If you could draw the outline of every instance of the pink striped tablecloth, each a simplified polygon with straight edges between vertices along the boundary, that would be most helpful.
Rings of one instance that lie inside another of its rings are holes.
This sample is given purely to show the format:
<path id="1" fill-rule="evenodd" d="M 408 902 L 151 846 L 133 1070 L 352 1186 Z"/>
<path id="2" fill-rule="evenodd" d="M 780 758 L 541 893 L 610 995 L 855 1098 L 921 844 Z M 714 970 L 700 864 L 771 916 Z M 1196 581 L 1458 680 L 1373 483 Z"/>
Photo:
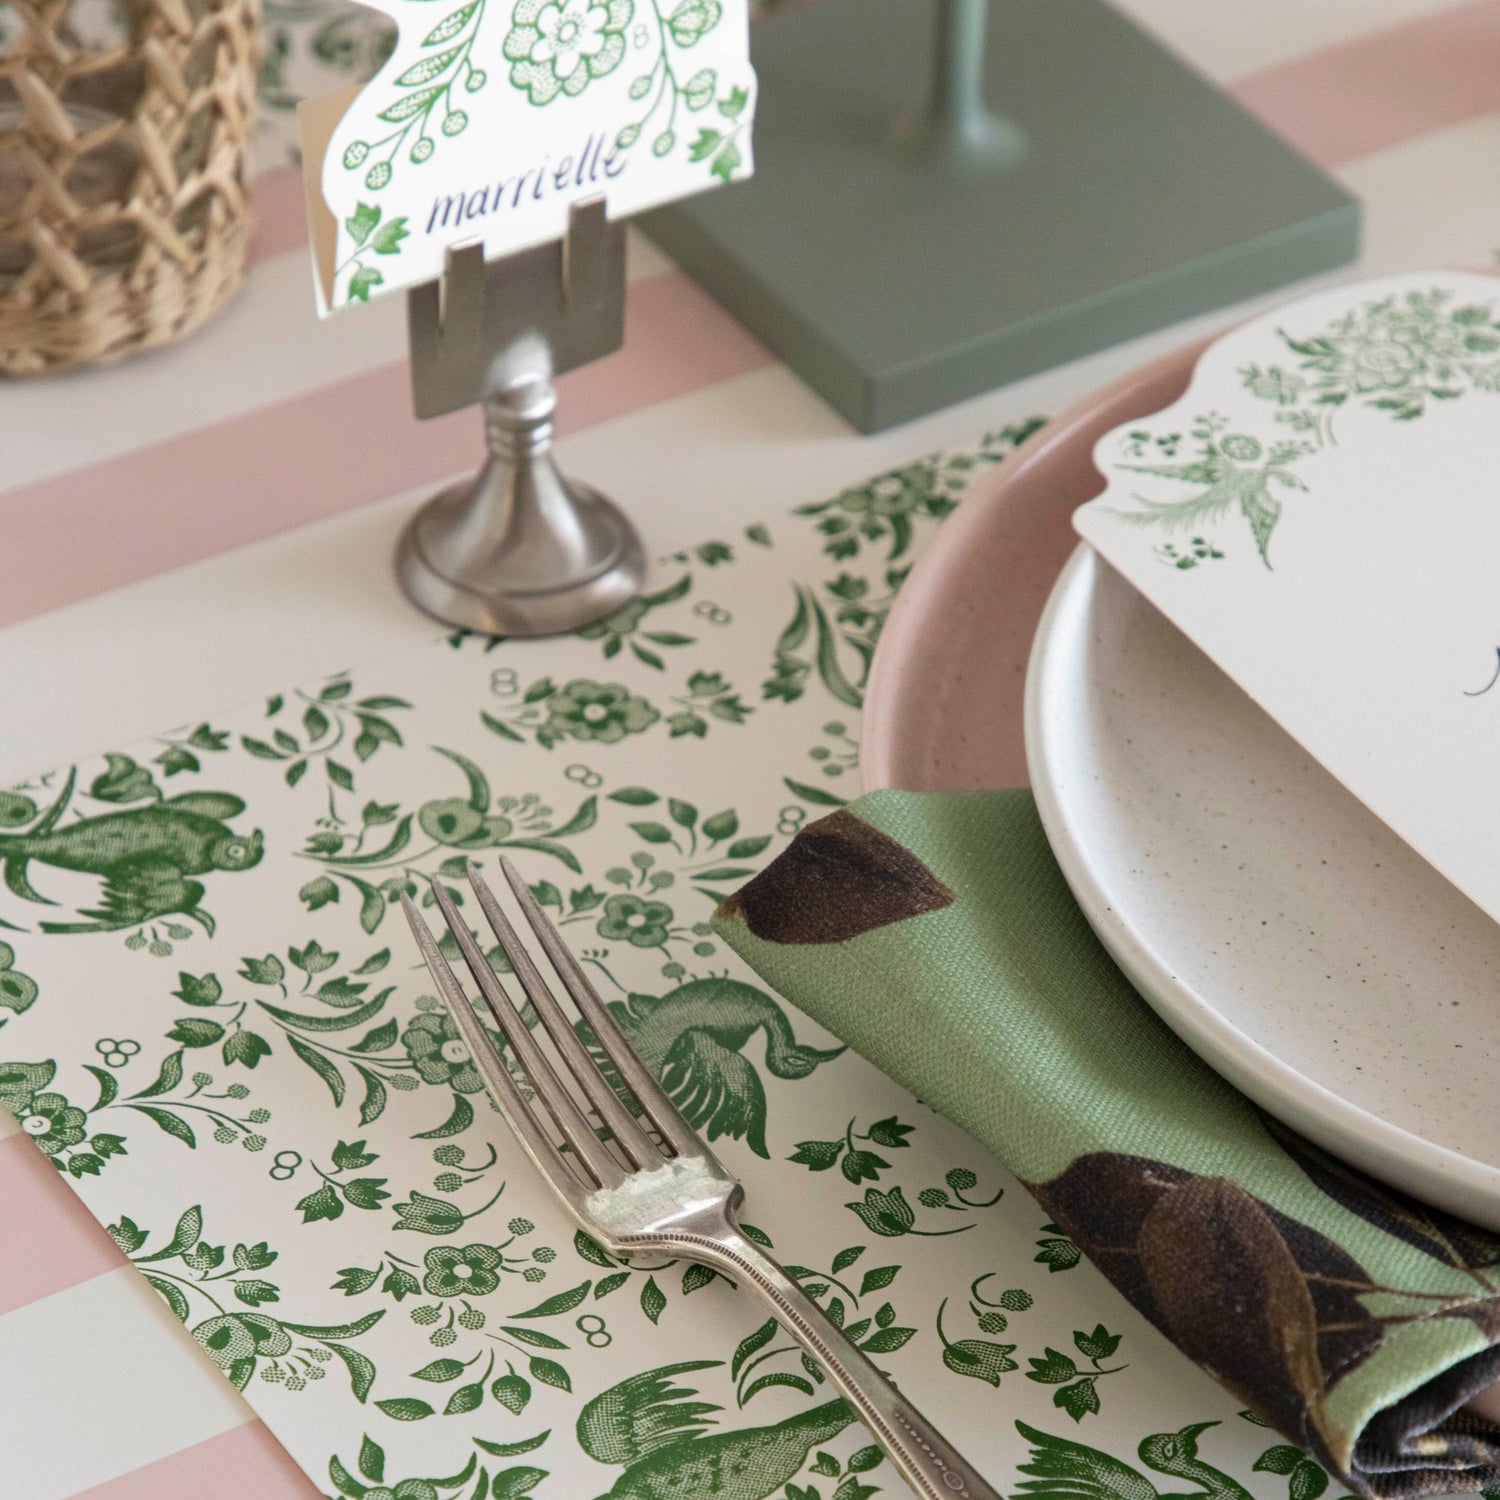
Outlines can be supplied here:
<path id="1" fill-rule="evenodd" d="M 399 305 L 376 307 L 320 325 L 314 319 L 298 179 L 281 164 L 260 176 L 257 262 L 246 290 L 228 313 L 192 341 L 113 370 L 7 389 L 0 397 L 0 676 L 6 690 L 0 769 L 18 777 L 284 683 L 382 653 L 426 630 L 398 601 L 384 571 L 389 542 L 415 491 L 476 462 L 479 425 L 471 413 L 418 424 L 410 412 Z M 318 1493 L 225 1382 L 216 1380 L 67 1187 L 6 1119 L 0 1130 L 0 1490 L 2 1500 L 148 1500 L 203 1495 L 218 1500 L 303 1500 Z M 1437 264 L 1492 265 L 1500 248 L 1500 0 L 1259 0 L 1255 6 L 1204 5 L 1201 0 L 1130 0 L 1122 7 L 1164 37 L 1286 138 L 1340 177 L 1368 206 L 1364 275 Z M 1245 314 L 1236 308 L 1107 352 L 873 439 L 852 436 L 785 369 L 648 244 L 633 240 L 626 348 L 561 383 L 565 461 L 627 503 L 660 551 L 838 488 L 889 465 L 1073 398 L 1136 362 Z"/>

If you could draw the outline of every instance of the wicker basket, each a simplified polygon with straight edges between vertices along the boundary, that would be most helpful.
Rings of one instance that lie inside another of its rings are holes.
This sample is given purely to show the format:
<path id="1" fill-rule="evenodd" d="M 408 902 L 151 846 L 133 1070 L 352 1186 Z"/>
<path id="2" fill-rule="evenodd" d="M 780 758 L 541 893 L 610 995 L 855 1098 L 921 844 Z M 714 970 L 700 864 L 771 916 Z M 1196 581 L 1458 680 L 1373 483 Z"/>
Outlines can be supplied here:
<path id="1" fill-rule="evenodd" d="M 9 0 L 5 13 L 9 35 L 0 51 L 0 374 L 28 376 L 106 362 L 189 332 L 233 294 L 245 270 L 250 231 L 247 154 L 254 125 L 259 0 L 128 0 L 117 37 L 85 43 L 70 16 L 75 0 Z"/>

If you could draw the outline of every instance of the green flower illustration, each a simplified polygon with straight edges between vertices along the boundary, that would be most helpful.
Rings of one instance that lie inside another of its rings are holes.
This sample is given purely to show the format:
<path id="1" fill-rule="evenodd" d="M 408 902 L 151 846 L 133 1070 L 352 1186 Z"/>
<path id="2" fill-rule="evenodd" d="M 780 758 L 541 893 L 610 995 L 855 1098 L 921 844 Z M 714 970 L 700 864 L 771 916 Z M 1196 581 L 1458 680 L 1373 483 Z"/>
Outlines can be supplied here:
<path id="1" fill-rule="evenodd" d="M 1384 390 L 1402 390 L 1412 385 L 1426 367 L 1426 362 L 1417 347 L 1384 329 L 1376 329 L 1368 339 L 1349 340 L 1339 347 L 1330 371 L 1341 377 L 1346 387 L 1359 395 Z"/>
<path id="2" fill-rule="evenodd" d="M 434 841 L 448 846 L 476 848 L 486 847 L 508 838 L 513 831 L 512 820 L 497 814 L 487 814 L 475 809 L 469 800 L 457 797 L 430 801 L 422 806 L 418 814 L 419 825 Z"/>
<path id="3" fill-rule="evenodd" d="M 481 1079 L 453 1022 L 446 1012 L 422 1012 L 408 1026 L 401 1040 L 420 1077 L 427 1083 L 449 1086 L 461 1093 L 475 1093 L 481 1088 Z"/>
<path id="4" fill-rule="evenodd" d="M 633 0 L 521 0 L 514 12 L 513 25 L 503 44 L 504 55 L 512 64 L 510 76 L 514 86 L 528 93 L 533 105 L 544 106 L 561 93 L 576 97 L 592 80 L 605 76 L 617 67 L 626 53 L 623 32 L 633 15 Z"/>
<path id="5" fill-rule="evenodd" d="M 71 1105 L 62 1094 L 43 1092 L 33 1096 L 20 1119 L 22 1129 L 44 1153 L 53 1155 L 82 1141 L 86 1133 L 86 1115 L 84 1111 Z"/>
<path id="6" fill-rule="evenodd" d="M 641 732 L 657 721 L 660 715 L 645 699 L 633 694 L 622 684 L 602 684 L 585 679 L 576 679 L 561 687 L 548 703 L 550 716 L 546 728 L 582 741 L 594 741 L 605 744 L 617 743 L 628 735 Z"/>
<path id="7" fill-rule="evenodd" d="M 673 914 L 672 908 L 661 901 L 646 900 L 632 894 L 616 894 L 607 899 L 597 929 L 599 936 L 609 941 L 625 941 L 639 948 L 661 947 L 665 944 Z"/>
<path id="8" fill-rule="evenodd" d="M 292 1347 L 292 1339 L 278 1321 L 264 1314 L 248 1313 L 234 1313 L 211 1318 L 193 1329 L 193 1335 L 220 1367 L 227 1370 L 245 1360 L 261 1357 L 276 1357 L 288 1353 Z"/>
<path id="9" fill-rule="evenodd" d="M 934 499 L 933 469 L 929 463 L 919 463 L 881 476 L 864 485 L 846 490 L 838 499 L 838 506 L 851 514 L 884 518 L 909 514 Z"/>
<path id="10" fill-rule="evenodd" d="M 483 1296 L 495 1290 L 499 1283 L 498 1269 L 502 1260 L 501 1251 L 490 1246 L 476 1244 L 464 1247 L 438 1246 L 427 1251 L 424 1258 L 426 1272 L 423 1284 L 427 1293 L 434 1296 L 447 1297 L 462 1295 Z"/>

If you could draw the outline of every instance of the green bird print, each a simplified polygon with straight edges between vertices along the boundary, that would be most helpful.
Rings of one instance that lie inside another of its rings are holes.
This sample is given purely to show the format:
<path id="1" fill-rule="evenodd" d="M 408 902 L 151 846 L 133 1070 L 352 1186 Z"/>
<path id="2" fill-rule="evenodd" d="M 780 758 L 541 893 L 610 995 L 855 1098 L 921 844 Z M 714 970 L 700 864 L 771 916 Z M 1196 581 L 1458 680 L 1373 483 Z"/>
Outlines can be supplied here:
<path id="1" fill-rule="evenodd" d="M 589 1401 L 580 1412 L 576 1430 L 580 1447 L 600 1463 L 626 1466 L 602 1500 L 767 1500 L 799 1472 L 813 1448 L 841 1431 L 855 1419 L 847 1403 L 839 1398 L 771 1425 L 728 1432 L 703 1433 L 720 1407 L 697 1399 L 697 1391 L 671 1384 L 678 1375 L 720 1366 L 722 1361 L 698 1360 L 648 1370 L 615 1385 Z"/>
<path id="2" fill-rule="evenodd" d="M 1016 1429 L 1032 1447 L 1031 1461 L 1020 1466 L 1021 1472 L 1032 1477 L 1019 1484 L 1016 1500 L 1253 1500 L 1249 1492 L 1235 1480 L 1198 1458 L 1197 1439 L 1204 1431 L 1219 1424 L 1213 1421 L 1191 1424 L 1174 1433 L 1151 1434 L 1140 1443 L 1136 1452 L 1144 1465 L 1155 1472 L 1195 1486 L 1187 1491 L 1162 1491 L 1132 1466 L 1092 1447 L 1064 1438 L 1048 1435 L 1017 1420 Z"/>
<path id="3" fill-rule="evenodd" d="M 612 1002 L 611 1009 L 637 1054 L 662 1084 L 692 1126 L 705 1132 L 710 1142 L 722 1136 L 745 1140 L 758 1155 L 767 1157 L 765 1091 L 755 1065 L 741 1052 L 758 1032 L 765 1032 L 765 1064 L 774 1077 L 790 1080 L 808 1077 L 819 1065 L 840 1055 L 844 1048 L 820 1049 L 798 1043 L 789 1020 L 774 999 L 754 986 L 724 977 L 689 981 L 662 997 L 631 995 L 627 1002 Z M 613 1077 L 611 1062 L 592 1046 L 592 1035 L 581 1022 L 579 1032 L 606 1073 Z"/>
<path id="4" fill-rule="evenodd" d="M 215 872 L 246 871 L 260 862 L 264 837 L 259 830 L 247 835 L 234 831 L 226 821 L 246 811 L 244 802 L 235 795 L 217 792 L 189 792 L 133 808 L 82 818 L 59 828 L 55 823 L 71 792 L 71 780 L 63 795 L 41 819 L 25 832 L 0 834 L 0 863 L 8 889 L 28 902 L 57 905 L 32 886 L 32 866 L 95 875 L 103 882 L 99 905 L 76 913 L 85 920 L 40 922 L 41 931 L 53 934 L 119 931 L 172 915 L 186 916 L 213 933 L 214 919 L 201 905 L 206 890 L 199 877 Z"/>
<path id="5" fill-rule="evenodd" d="M 1131 472 L 1156 476 L 1199 486 L 1200 493 L 1173 501 L 1156 501 L 1135 493 L 1132 497 L 1143 509 L 1136 511 L 1114 511 L 1122 519 L 1139 525 L 1158 525 L 1170 530 L 1203 525 L 1237 509 L 1249 524 L 1262 562 L 1270 569 L 1269 543 L 1283 511 L 1281 500 L 1271 493 L 1272 482 L 1301 491 L 1307 487 L 1286 467 L 1285 457 L 1273 449 L 1269 457 L 1259 439 L 1245 434 L 1230 434 L 1208 444 L 1202 458 L 1183 464 L 1123 464 L 1119 466 Z"/>

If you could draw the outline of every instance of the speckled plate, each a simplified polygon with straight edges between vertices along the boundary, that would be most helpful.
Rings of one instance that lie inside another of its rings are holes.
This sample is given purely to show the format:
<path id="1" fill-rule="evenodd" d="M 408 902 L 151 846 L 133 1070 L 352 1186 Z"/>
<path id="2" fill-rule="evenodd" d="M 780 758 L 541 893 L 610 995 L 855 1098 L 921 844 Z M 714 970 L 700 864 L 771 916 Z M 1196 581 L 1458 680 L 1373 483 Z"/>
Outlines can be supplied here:
<path id="1" fill-rule="evenodd" d="M 1345 1159 L 1431 1203 L 1500 1230 L 1500 1114 L 1491 1107 L 1500 1068 L 1500 929 L 1369 813 L 1144 600 L 1085 548 L 1070 552 L 1067 516 L 1101 487 L 1088 456 L 1100 432 L 1171 402 L 1184 386 L 1197 351 L 1191 349 L 1110 388 L 1042 433 L 961 509 L 916 571 L 889 623 L 872 675 L 863 752 L 866 784 L 926 790 L 1013 785 L 1021 781 L 1021 671 L 1042 597 L 1051 586 L 1025 677 L 1025 754 L 1045 825 L 1069 883 L 1101 939 L 1163 1019 L 1208 1062 L 1263 1107 Z"/>

